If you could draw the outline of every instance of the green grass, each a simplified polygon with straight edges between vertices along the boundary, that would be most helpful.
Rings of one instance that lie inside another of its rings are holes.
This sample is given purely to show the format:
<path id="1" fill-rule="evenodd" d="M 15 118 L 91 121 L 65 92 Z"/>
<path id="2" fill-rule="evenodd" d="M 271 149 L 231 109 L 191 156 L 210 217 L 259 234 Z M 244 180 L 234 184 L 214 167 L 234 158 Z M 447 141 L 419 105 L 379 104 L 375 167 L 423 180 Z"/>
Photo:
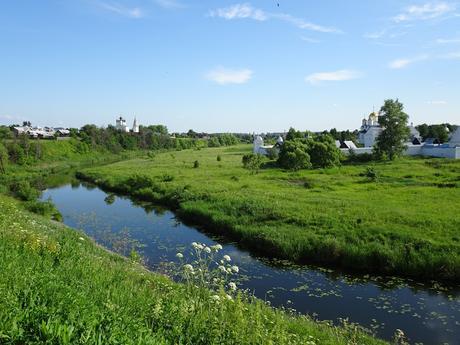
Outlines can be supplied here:
<path id="1" fill-rule="evenodd" d="M 213 231 L 231 236 L 245 246 L 267 255 L 285 258 L 300 262 L 315 262 L 348 269 L 429 279 L 460 281 L 460 162 L 445 159 L 407 158 L 392 162 L 345 165 L 339 168 L 290 172 L 275 168 L 263 169 L 255 175 L 242 168 L 241 157 L 250 150 L 249 144 L 234 147 L 157 154 L 153 159 L 134 159 L 84 171 L 79 175 L 106 188 L 132 195 L 139 198 L 161 202 L 177 209 L 181 216 Z M 365 175 L 370 165 L 378 176 L 373 179 Z M 194 168 L 194 161 L 199 161 L 199 168 Z M 216 161 L 219 154 L 222 161 Z"/>
<path id="2" fill-rule="evenodd" d="M 162 276 L 147 271 L 138 264 L 109 252 L 98 246 L 87 237 L 62 225 L 25 211 L 20 203 L 8 197 L 0 195 L 0 331 L 0 344 L 341 344 L 384 344 L 360 332 L 354 326 L 336 327 L 314 321 L 305 316 L 295 316 L 270 308 L 260 301 L 241 298 L 231 301 L 211 302 L 209 292 L 173 282 Z"/>

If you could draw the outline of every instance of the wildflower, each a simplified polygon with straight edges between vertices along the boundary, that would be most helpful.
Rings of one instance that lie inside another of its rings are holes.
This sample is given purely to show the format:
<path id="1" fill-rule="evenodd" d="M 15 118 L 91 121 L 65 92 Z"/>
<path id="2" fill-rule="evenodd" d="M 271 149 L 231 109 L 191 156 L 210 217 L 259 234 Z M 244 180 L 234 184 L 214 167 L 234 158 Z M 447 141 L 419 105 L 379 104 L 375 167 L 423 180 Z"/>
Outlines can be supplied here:
<path id="1" fill-rule="evenodd" d="M 183 258 L 183 254 L 179 253 L 177 253 L 176 256 L 177 258 L 182 259 Z"/>
<path id="2" fill-rule="evenodd" d="M 232 269 L 231 268 L 227 268 L 226 270 L 228 274 L 231 274 L 232 273 Z"/>
<path id="3" fill-rule="evenodd" d="M 230 256 L 228 255 L 224 255 L 223 258 L 225 261 L 230 262 L 231 260 Z"/>
<path id="4" fill-rule="evenodd" d="M 191 264 L 187 264 L 185 265 L 184 266 L 184 270 L 189 272 L 193 272 L 193 270 L 194 270 L 192 265 Z"/>
<path id="5" fill-rule="evenodd" d="M 219 267 L 218 265 L 218 268 L 221 272 L 226 273 L 226 268 L 224 266 L 220 265 Z"/>
<path id="6" fill-rule="evenodd" d="M 211 249 L 217 252 L 217 251 L 222 250 L 222 246 L 219 244 L 212 246 Z"/>
<path id="7" fill-rule="evenodd" d="M 238 266 L 235 265 L 231 267 L 231 270 L 236 273 L 240 272 L 239 271 L 239 270 Z"/>
<path id="8" fill-rule="evenodd" d="M 235 291 L 237 288 L 236 284 L 233 282 L 231 282 L 227 285 L 229 285 L 229 288 L 233 291 Z"/>
<path id="9" fill-rule="evenodd" d="M 198 243 L 196 242 L 192 242 L 192 244 L 191 244 L 193 248 L 197 249 L 198 245 Z"/>
<path id="10" fill-rule="evenodd" d="M 79 237 L 79 238 L 80 241 L 84 241 L 84 238 L 83 237 Z"/>
<path id="11" fill-rule="evenodd" d="M 232 296 L 231 296 L 227 294 L 226 295 L 227 300 L 233 301 L 233 300 Z"/>
<path id="12" fill-rule="evenodd" d="M 211 254 L 211 248 L 207 247 L 206 248 L 205 246 L 204 251 L 209 254 L 210 252 Z"/>
<path id="13" fill-rule="evenodd" d="M 220 296 L 216 295 L 212 295 L 211 297 L 211 301 L 212 300 L 216 302 L 220 301 Z"/>

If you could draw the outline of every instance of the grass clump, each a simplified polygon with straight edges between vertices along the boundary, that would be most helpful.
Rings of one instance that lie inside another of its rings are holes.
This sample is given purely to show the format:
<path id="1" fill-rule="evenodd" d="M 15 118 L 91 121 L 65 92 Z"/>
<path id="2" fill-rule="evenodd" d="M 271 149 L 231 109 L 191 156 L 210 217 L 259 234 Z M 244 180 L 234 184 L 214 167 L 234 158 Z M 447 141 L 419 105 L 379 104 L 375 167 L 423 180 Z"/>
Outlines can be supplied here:
<path id="1" fill-rule="evenodd" d="M 24 211 L 16 201 L 4 196 L 0 197 L 0 260 L 0 343 L 5 344 L 237 344 L 307 344 L 313 342 L 319 344 L 384 344 L 384 342 L 370 337 L 354 327 L 335 327 L 328 324 L 315 322 L 307 316 L 296 316 L 269 308 L 263 302 L 235 294 L 232 299 L 225 298 L 223 292 L 212 292 L 202 287 L 196 287 L 192 284 L 177 284 L 162 276 L 147 271 L 137 263 L 139 257 L 134 253 L 130 258 L 123 258 L 107 251 L 93 243 L 89 238 L 60 224 L 50 222 L 41 217 Z"/>

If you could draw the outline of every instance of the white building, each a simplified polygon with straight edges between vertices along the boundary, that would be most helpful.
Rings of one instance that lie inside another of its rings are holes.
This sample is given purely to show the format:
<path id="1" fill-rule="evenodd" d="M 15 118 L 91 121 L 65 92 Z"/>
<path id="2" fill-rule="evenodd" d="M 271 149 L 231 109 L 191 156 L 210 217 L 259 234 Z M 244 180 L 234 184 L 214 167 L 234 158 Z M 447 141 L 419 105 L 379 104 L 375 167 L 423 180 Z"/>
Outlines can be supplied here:
<path id="1" fill-rule="evenodd" d="M 136 116 L 134 119 L 132 130 L 133 133 L 139 133 L 139 125 L 137 123 Z"/>
<path id="2" fill-rule="evenodd" d="M 373 147 L 375 143 L 377 138 L 383 130 L 378 121 L 379 115 L 377 112 L 372 112 L 369 116 L 367 121 L 365 117 L 362 121 L 362 125 L 359 132 L 358 137 L 358 141 L 366 147 Z"/>
<path id="3" fill-rule="evenodd" d="M 269 151 L 272 149 L 279 150 L 279 147 L 283 145 L 284 141 L 282 137 L 278 137 L 277 141 L 275 145 L 264 145 L 264 141 L 262 137 L 258 135 L 254 137 L 253 147 L 253 151 L 255 154 L 268 155 Z"/>
<path id="4" fill-rule="evenodd" d="M 116 129 L 121 131 L 124 132 L 129 132 L 129 127 L 128 127 L 125 119 L 121 116 L 117 119 L 116 120 Z"/>

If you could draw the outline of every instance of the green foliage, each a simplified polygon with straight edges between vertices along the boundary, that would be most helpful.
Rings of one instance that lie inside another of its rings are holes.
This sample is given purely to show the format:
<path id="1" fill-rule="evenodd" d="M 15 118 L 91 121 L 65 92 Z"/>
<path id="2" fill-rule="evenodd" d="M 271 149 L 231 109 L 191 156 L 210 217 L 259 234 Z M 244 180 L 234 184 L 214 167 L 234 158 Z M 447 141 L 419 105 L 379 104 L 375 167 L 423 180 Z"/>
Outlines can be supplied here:
<path id="1" fill-rule="evenodd" d="M 0 141 L 0 173 L 4 174 L 6 171 L 6 167 L 8 163 L 9 158 L 8 151 L 4 145 Z"/>
<path id="2" fill-rule="evenodd" d="M 249 170 L 254 173 L 256 173 L 259 171 L 261 166 L 263 162 L 263 156 L 259 154 L 250 153 L 250 154 L 243 155 L 242 159 L 242 163 L 244 168 Z"/>
<path id="3" fill-rule="evenodd" d="M 141 261 L 138 252 L 133 252 L 130 260 L 108 252 L 80 233 L 26 212 L 10 199 L 0 196 L 0 205 L 3 215 L 0 220 L 0 343 L 5 344 L 98 344 L 155 345 L 178 344 L 246 344 L 250 345 L 267 344 L 291 345 L 310 344 L 313 338 L 316 344 L 333 345 L 348 344 L 377 345 L 385 342 L 370 337 L 355 327 L 342 328 L 316 322 L 307 316 L 297 316 L 267 307 L 265 303 L 239 294 L 230 301 L 222 294 L 218 301 L 207 289 L 174 283 L 162 275 L 149 272 L 136 262 Z"/>
<path id="4" fill-rule="evenodd" d="M 310 157 L 308 153 L 309 146 L 300 140 L 286 140 L 282 146 L 279 154 L 278 163 L 280 167 L 291 170 L 295 170 L 306 169 L 311 167 Z"/>
<path id="5" fill-rule="evenodd" d="M 27 201 L 25 204 L 26 209 L 31 212 L 50 218 L 57 221 L 62 221 L 62 216 L 59 211 L 58 211 L 54 205 L 51 200 L 44 201 L 34 200 L 30 200 L 32 201 Z"/>
<path id="6" fill-rule="evenodd" d="M 299 131 L 298 131 L 291 127 L 286 135 L 286 141 L 292 141 L 296 139 L 300 139 L 305 138 L 305 134 Z"/>
<path id="7" fill-rule="evenodd" d="M 200 164 L 198 160 L 195 160 L 193 166 L 195 168 L 199 168 Z"/>
<path id="8" fill-rule="evenodd" d="M 24 151 L 22 147 L 18 144 L 14 142 L 9 144 L 7 148 L 8 150 L 9 160 L 10 158 L 11 163 L 19 165 L 23 165 L 26 164 L 27 159 Z"/>
<path id="9" fill-rule="evenodd" d="M 372 167 L 367 167 L 365 173 L 364 171 L 363 176 L 367 177 L 370 181 L 376 182 L 379 178 L 379 175 L 377 171 Z"/>
<path id="10" fill-rule="evenodd" d="M 425 124 L 420 124 L 422 125 L 416 126 L 416 127 L 420 134 L 420 135 L 424 141 L 425 140 L 429 138 L 433 138 L 438 140 L 440 143 L 444 143 L 448 141 L 449 137 L 449 131 L 454 128 L 453 127 L 452 125 L 448 124 L 429 125 Z"/>
<path id="11" fill-rule="evenodd" d="M 374 150 L 376 155 L 381 158 L 386 158 L 393 160 L 402 154 L 406 148 L 405 143 L 409 136 L 410 132 L 408 126 L 408 115 L 403 112 L 404 107 L 402 103 L 397 100 L 389 100 L 391 99 L 385 101 L 384 105 L 381 108 L 382 115 L 379 118 L 379 124 L 384 128 L 381 134 L 378 136 Z"/>
<path id="12" fill-rule="evenodd" d="M 31 201 L 35 200 L 40 196 L 40 192 L 32 186 L 31 186 L 29 182 L 24 180 L 20 180 L 18 181 L 12 182 L 9 187 L 10 192 L 16 197 L 24 201 Z"/>
<path id="13" fill-rule="evenodd" d="M 221 155 L 217 155 L 217 160 L 218 162 L 222 161 L 222 159 Z"/>
<path id="14" fill-rule="evenodd" d="M 341 152 L 336 146 L 333 137 L 327 134 L 324 134 L 315 140 L 310 141 L 308 147 L 308 153 L 313 167 L 318 168 L 328 168 L 340 165 Z"/>

